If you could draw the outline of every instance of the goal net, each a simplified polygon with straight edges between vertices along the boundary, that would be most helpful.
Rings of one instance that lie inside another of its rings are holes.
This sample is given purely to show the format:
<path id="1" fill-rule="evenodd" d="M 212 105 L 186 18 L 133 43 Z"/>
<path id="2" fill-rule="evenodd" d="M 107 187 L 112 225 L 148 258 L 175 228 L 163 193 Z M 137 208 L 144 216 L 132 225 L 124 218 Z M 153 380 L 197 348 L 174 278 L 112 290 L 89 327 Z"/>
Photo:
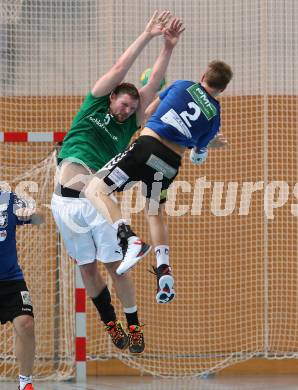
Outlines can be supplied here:
<path id="1" fill-rule="evenodd" d="M 145 325 L 146 351 L 141 357 L 115 351 L 101 327 L 96 313 L 89 300 L 87 304 L 87 360 L 99 360 L 117 357 L 128 365 L 144 372 L 162 376 L 186 376 L 212 373 L 232 364 L 258 356 L 269 358 L 296 358 L 298 349 L 297 210 L 297 106 L 298 78 L 296 69 L 298 48 L 298 3 L 294 0 L 234 1 L 196 0 L 101 0 L 71 1 L 33 0 L 16 2 L 0 2 L 0 59 L 1 63 L 0 98 L 0 146 L 1 182 L 9 183 L 13 190 L 23 181 L 37 182 L 38 192 L 29 192 L 39 205 L 50 203 L 55 165 L 52 142 L 4 142 L 14 139 L 29 141 L 43 133 L 66 132 L 84 96 L 99 76 L 103 74 L 140 32 L 154 10 L 169 9 L 183 20 L 186 30 L 173 55 L 166 78 L 168 83 L 177 79 L 198 80 L 206 65 L 211 59 L 222 59 L 232 66 L 235 76 L 227 90 L 220 99 L 222 106 L 222 130 L 229 140 L 229 146 L 223 150 L 211 150 L 207 162 L 199 167 L 193 167 L 185 156 L 181 171 L 172 189 L 166 210 L 177 299 L 168 305 L 156 305 L 155 300 L 155 278 L 146 271 L 155 261 L 152 253 L 133 270 L 137 292 L 140 318 Z M 49 210 L 46 223 L 42 226 L 20 228 L 18 234 L 19 256 L 33 298 L 36 321 L 37 353 L 35 375 L 44 378 L 56 375 L 63 379 L 74 374 L 74 270 L 59 239 Z M 2 378 L 13 377 L 17 371 L 14 355 L 11 325 L 0 327 L 0 374 Z M 152 64 L 162 44 L 162 38 L 157 38 L 146 48 L 129 73 L 126 79 L 138 85 L 141 72 Z M 133 227 L 146 238 L 149 234 L 142 213 L 132 214 Z M 124 210 L 140 206 L 126 193 L 122 201 Z M 118 302 L 113 292 L 113 297 L 119 317 L 124 319 Z"/>

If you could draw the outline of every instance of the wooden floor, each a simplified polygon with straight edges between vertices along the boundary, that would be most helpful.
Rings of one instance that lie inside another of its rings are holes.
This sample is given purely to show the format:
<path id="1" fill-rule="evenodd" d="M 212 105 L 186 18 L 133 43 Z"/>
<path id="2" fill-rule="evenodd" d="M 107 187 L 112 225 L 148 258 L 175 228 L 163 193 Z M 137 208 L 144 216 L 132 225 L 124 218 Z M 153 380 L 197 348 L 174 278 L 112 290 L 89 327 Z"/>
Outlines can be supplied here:
<path id="1" fill-rule="evenodd" d="M 181 379 L 177 380 L 167 379 L 161 379 L 146 377 L 125 376 L 121 377 L 117 376 L 95 377 L 90 377 L 86 383 L 48 382 L 35 382 L 35 390 L 298 390 L 298 375 L 292 376 L 285 375 L 273 376 L 243 376 L 224 377 L 205 379 Z M 10 382 L 0 382 L 0 390 L 17 390 L 17 384 Z"/>

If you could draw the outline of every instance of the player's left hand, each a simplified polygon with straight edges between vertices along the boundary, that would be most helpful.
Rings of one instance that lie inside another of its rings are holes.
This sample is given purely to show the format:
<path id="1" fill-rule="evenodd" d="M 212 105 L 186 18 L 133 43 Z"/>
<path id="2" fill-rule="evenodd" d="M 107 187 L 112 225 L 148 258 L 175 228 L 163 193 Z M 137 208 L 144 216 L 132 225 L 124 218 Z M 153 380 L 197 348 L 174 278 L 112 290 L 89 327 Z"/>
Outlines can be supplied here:
<path id="1" fill-rule="evenodd" d="M 209 141 L 208 148 L 222 148 L 227 146 L 228 145 L 228 141 L 227 140 L 222 133 L 218 133 L 210 142 Z"/>
<path id="2" fill-rule="evenodd" d="M 36 209 L 34 208 L 20 208 L 15 211 L 15 214 L 20 221 L 29 221 L 32 217 L 32 216 L 36 214 Z"/>
<path id="3" fill-rule="evenodd" d="M 170 11 L 164 11 L 159 14 L 158 11 L 155 11 L 152 17 L 148 23 L 145 29 L 145 32 L 150 34 L 152 37 L 160 35 L 164 32 L 168 23 L 172 16 Z"/>
<path id="4" fill-rule="evenodd" d="M 183 23 L 177 18 L 174 18 L 171 23 L 169 27 L 165 29 L 164 34 L 165 42 L 166 46 L 174 47 L 177 43 L 181 34 L 185 29 L 185 27 L 183 27 Z"/>
<path id="5" fill-rule="evenodd" d="M 202 164 L 207 160 L 208 154 L 208 148 L 205 147 L 200 149 L 194 148 L 191 151 L 190 156 L 190 160 L 193 164 L 198 165 Z"/>

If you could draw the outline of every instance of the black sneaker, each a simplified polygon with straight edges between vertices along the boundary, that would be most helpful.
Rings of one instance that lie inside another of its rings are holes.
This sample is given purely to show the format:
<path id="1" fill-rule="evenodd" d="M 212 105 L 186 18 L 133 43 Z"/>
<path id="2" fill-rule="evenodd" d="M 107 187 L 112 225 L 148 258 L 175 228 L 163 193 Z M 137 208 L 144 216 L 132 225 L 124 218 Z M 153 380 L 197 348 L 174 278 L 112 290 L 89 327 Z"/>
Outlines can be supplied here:
<path id="1" fill-rule="evenodd" d="M 165 264 L 162 264 L 157 268 L 153 266 L 152 265 L 153 271 L 149 271 L 157 276 L 157 288 L 156 299 L 157 303 L 167 303 L 173 300 L 174 299 L 176 294 L 174 289 L 173 288 L 174 280 L 171 271 L 171 267 Z"/>
<path id="2" fill-rule="evenodd" d="M 141 329 L 142 325 L 130 325 L 128 328 L 129 345 L 129 349 L 130 353 L 135 354 L 139 354 L 143 352 L 145 347 L 144 339 L 143 330 Z"/>
<path id="3" fill-rule="evenodd" d="M 122 324 L 120 321 L 116 320 L 117 321 L 111 321 L 106 324 L 104 324 L 104 327 L 107 332 L 110 336 L 114 345 L 118 348 L 122 350 L 126 349 L 129 343 L 129 339 L 127 334 L 123 328 Z"/>

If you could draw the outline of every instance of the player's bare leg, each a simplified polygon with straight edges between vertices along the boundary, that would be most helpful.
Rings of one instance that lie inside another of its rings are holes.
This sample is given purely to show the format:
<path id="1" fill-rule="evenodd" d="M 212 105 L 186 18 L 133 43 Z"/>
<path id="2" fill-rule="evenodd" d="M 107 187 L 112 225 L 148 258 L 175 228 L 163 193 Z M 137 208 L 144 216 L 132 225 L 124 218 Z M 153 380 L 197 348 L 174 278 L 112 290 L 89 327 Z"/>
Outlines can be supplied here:
<path id="1" fill-rule="evenodd" d="M 136 265 L 138 261 L 147 255 L 151 249 L 151 246 L 145 243 L 137 236 L 135 234 L 127 223 L 122 217 L 121 210 L 117 203 L 113 201 L 110 195 L 113 190 L 101 179 L 95 177 L 88 185 L 85 191 L 86 196 L 97 210 L 101 212 L 110 223 L 114 226 L 117 231 L 117 235 L 123 254 L 123 259 L 116 271 L 117 275 L 122 275 Z"/>
<path id="2" fill-rule="evenodd" d="M 160 205 L 157 213 L 152 214 L 148 208 L 148 201 L 146 202 L 145 214 L 148 221 L 152 243 L 154 247 L 157 265 L 153 267 L 153 272 L 157 278 L 157 286 L 156 299 L 157 303 L 167 303 L 173 300 L 176 294 L 173 287 L 174 281 L 172 274 L 172 270 L 169 263 L 169 255 L 168 236 L 167 227 L 163 220 L 163 215 L 164 205 Z"/>
<path id="3" fill-rule="evenodd" d="M 19 363 L 20 371 L 20 386 L 21 390 L 27 387 L 33 389 L 32 385 L 31 385 L 33 369 L 35 354 L 35 341 L 34 324 L 34 320 L 32 316 L 26 315 L 22 315 L 17 317 L 13 320 L 13 324 L 15 332 L 16 340 L 15 345 L 15 349 L 16 357 Z"/>
<path id="4" fill-rule="evenodd" d="M 128 345 L 129 341 L 128 336 L 123 327 L 121 322 L 117 320 L 115 311 L 111 301 L 111 296 L 109 290 L 105 281 L 100 274 L 97 264 L 97 260 L 95 260 L 91 263 L 80 265 L 80 271 L 85 288 L 89 297 L 90 297 L 98 312 L 105 329 L 109 334 L 115 346 L 123 351 Z"/>
<path id="5" fill-rule="evenodd" d="M 139 322 L 137 309 L 135 289 L 133 281 L 130 273 L 119 276 L 116 272 L 120 262 L 114 262 L 110 263 L 106 263 L 105 265 L 112 279 L 114 288 L 121 303 L 126 317 L 128 327 L 129 347 L 130 352 L 138 354 L 144 352 L 145 345 L 143 331 Z"/>

